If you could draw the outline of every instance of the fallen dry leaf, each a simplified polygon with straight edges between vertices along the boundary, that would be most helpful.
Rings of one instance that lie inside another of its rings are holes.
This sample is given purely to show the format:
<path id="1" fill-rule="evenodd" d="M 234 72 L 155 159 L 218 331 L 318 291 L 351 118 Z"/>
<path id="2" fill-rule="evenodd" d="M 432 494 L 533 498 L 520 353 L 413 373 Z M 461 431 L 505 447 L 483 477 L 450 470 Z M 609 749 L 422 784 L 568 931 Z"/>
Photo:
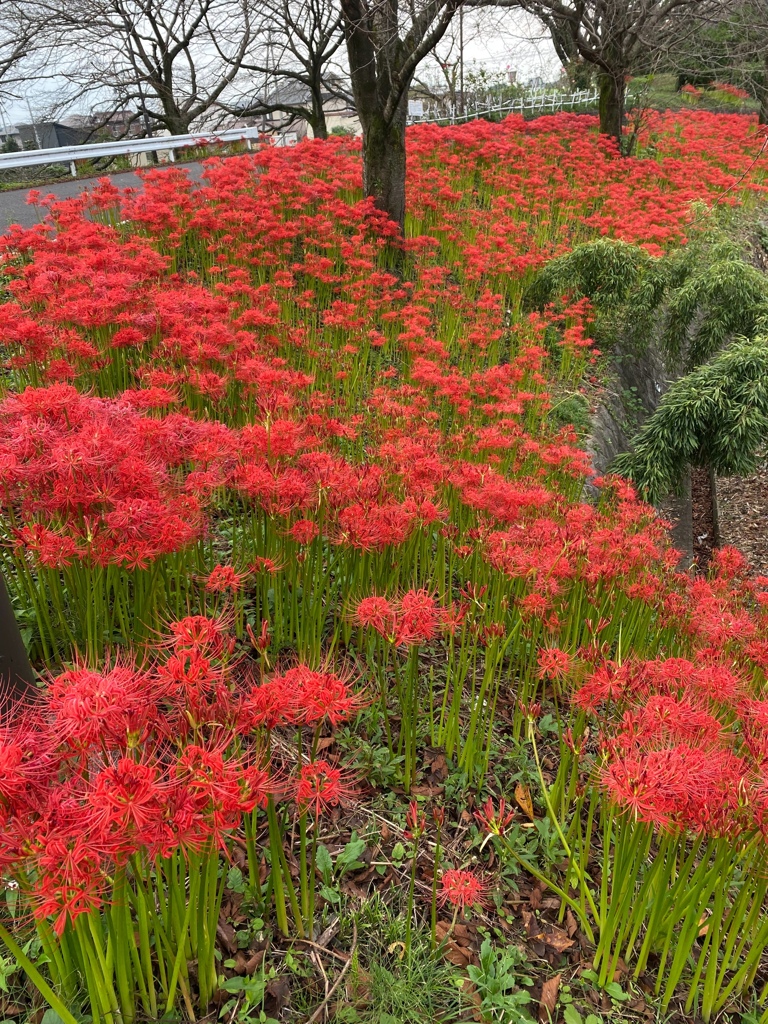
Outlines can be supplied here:
<path id="1" fill-rule="evenodd" d="M 468 996 L 472 1004 L 472 1018 L 477 1024 L 481 1024 L 485 1019 L 482 1013 L 482 999 L 475 985 L 470 980 L 465 980 L 462 989 L 463 996 Z"/>
<path id="2" fill-rule="evenodd" d="M 252 975 L 260 967 L 265 955 L 266 950 L 262 949 L 254 953 L 248 960 L 245 965 L 245 974 Z"/>
<path id="3" fill-rule="evenodd" d="M 561 974 L 557 975 L 543 983 L 540 1000 L 538 1017 L 541 1024 L 549 1024 L 553 1020 L 560 986 Z"/>
<path id="4" fill-rule="evenodd" d="M 237 949 L 237 944 L 235 930 L 233 926 L 228 922 L 220 917 L 216 930 L 216 934 L 227 953 L 234 954 Z"/>
<path id="5" fill-rule="evenodd" d="M 265 1011 L 270 1015 L 274 1017 L 278 1017 L 284 1008 L 290 1004 L 291 990 L 290 985 L 287 979 L 282 975 L 270 981 L 266 988 Z"/>
<path id="6" fill-rule="evenodd" d="M 474 956 L 468 944 L 469 939 L 465 925 L 457 924 L 456 932 L 452 932 L 450 923 L 443 921 L 438 921 L 436 925 L 436 938 L 441 947 L 442 955 L 451 963 L 459 967 L 466 967 L 474 961 Z M 461 927 L 463 933 L 456 934 Z"/>
<path id="7" fill-rule="evenodd" d="M 515 789 L 514 797 L 520 808 L 529 818 L 532 821 L 534 821 L 534 813 L 532 800 L 529 787 L 525 785 L 518 783 Z"/>
<path id="8" fill-rule="evenodd" d="M 543 942 L 549 947 L 559 953 L 561 953 L 574 946 L 574 940 L 568 937 L 567 933 L 561 929 L 552 927 L 551 930 L 545 933 L 541 937 Z"/>

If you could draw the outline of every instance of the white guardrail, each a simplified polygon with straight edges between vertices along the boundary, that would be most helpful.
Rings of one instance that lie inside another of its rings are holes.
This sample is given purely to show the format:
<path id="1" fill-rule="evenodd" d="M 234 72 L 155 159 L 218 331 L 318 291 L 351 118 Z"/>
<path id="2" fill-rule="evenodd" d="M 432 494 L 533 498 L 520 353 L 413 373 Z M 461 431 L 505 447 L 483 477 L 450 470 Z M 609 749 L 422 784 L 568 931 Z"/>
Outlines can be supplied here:
<path id="1" fill-rule="evenodd" d="M 0 154 L 0 170 L 51 164 L 69 163 L 73 178 L 77 175 L 76 161 L 131 154 L 168 151 L 170 161 L 174 159 L 173 150 L 222 142 L 245 141 L 249 149 L 260 136 L 256 126 L 222 131 L 195 134 L 119 140 L 114 142 L 87 144 Z"/>
<path id="2" fill-rule="evenodd" d="M 454 124 L 499 114 L 523 113 L 535 110 L 542 112 L 560 110 L 570 107 L 596 104 L 599 98 L 599 92 L 594 89 L 580 91 L 572 94 L 552 93 L 533 94 L 504 102 L 464 111 L 463 113 L 453 110 L 441 113 L 429 110 L 423 115 L 409 116 L 408 124 L 448 122 Z"/>

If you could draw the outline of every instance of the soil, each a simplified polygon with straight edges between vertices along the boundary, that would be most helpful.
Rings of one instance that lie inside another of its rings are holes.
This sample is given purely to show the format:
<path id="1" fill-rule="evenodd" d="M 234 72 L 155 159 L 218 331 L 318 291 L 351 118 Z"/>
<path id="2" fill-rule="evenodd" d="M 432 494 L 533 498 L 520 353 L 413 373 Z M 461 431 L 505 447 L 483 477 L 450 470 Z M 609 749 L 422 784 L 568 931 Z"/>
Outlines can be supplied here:
<path id="1" fill-rule="evenodd" d="M 766 459 L 750 477 L 722 477 L 717 480 L 719 535 L 720 544 L 735 546 L 745 555 L 754 575 L 768 575 L 768 459 Z"/>

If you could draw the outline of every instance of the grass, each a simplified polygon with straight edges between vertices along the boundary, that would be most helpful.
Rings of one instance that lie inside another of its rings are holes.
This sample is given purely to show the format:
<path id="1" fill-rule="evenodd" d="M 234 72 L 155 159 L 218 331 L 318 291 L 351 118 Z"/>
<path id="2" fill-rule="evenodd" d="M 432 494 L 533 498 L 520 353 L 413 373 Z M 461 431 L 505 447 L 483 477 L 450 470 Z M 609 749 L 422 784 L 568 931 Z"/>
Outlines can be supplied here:
<path id="1" fill-rule="evenodd" d="M 461 991 L 463 978 L 457 969 L 431 952 L 428 930 L 420 929 L 414 930 L 410 958 L 406 959 L 403 952 L 405 940 L 405 920 L 397 901 L 389 904 L 378 893 L 362 905 L 358 915 L 360 938 L 345 991 L 329 1017 L 337 1024 L 423 1024 L 427 1021 L 451 1022 L 461 1020 L 468 1001 Z"/>
<path id="2" fill-rule="evenodd" d="M 629 98 L 639 105 L 659 110 L 702 110 L 720 114 L 727 113 L 756 114 L 759 110 L 759 103 L 755 100 L 736 100 L 726 94 L 711 90 L 704 90 L 700 98 L 692 99 L 677 89 L 677 76 L 673 74 L 656 74 L 632 78 L 629 88 Z"/>

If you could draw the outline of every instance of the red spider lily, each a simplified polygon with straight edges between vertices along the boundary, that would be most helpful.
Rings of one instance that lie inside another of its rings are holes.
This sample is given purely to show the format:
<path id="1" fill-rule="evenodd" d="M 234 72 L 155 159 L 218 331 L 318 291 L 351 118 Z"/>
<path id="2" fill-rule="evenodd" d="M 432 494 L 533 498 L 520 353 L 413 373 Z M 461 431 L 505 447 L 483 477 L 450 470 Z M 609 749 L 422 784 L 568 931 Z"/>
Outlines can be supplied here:
<path id="1" fill-rule="evenodd" d="M 507 811 L 506 803 L 503 797 L 499 800 L 498 809 L 494 805 L 493 800 L 489 797 L 480 810 L 474 812 L 475 818 L 480 826 L 487 832 L 499 836 L 503 836 L 514 818 L 514 810 Z"/>
<path id="2" fill-rule="evenodd" d="M 557 648 L 543 648 L 538 653 L 538 661 L 539 677 L 560 680 L 566 679 L 572 670 L 572 661 L 568 653 Z"/>
<path id="3" fill-rule="evenodd" d="M 441 878 L 438 898 L 442 906 L 448 904 L 463 911 L 468 907 L 486 906 L 488 897 L 488 887 L 475 872 L 468 870 L 452 869 L 444 871 Z"/>
<path id="4" fill-rule="evenodd" d="M 384 637 L 391 637 L 394 631 L 395 615 L 395 610 L 386 598 L 377 596 L 371 596 L 359 602 L 355 611 L 355 621 L 360 626 L 373 628 Z"/>
<path id="5" fill-rule="evenodd" d="M 268 650 L 270 645 L 269 628 L 269 619 L 263 619 L 261 625 L 261 629 L 258 636 L 255 635 L 250 625 L 247 626 L 247 633 L 255 649 L 263 654 Z"/>
<path id="6" fill-rule="evenodd" d="M 355 613 L 355 620 L 359 626 L 370 626 L 396 646 L 414 646 L 428 642 L 444 631 L 453 632 L 464 619 L 466 608 L 444 608 L 425 590 L 409 590 L 398 601 L 392 602 L 383 597 L 371 596 L 358 603 Z"/>
<path id="7" fill-rule="evenodd" d="M 137 835 L 141 838 L 149 827 L 154 827 L 163 816 L 163 784 L 157 766 L 139 762 L 123 756 L 114 766 L 108 766 L 91 779 L 88 801 L 95 812 L 94 826 L 96 830 L 115 831 L 121 836 L 121 842 L 128 842 L 133 850 Z"/>
<path id="8" fill-rule="evenodd" d="M 301 766 L 295 782 L 295 799 L 301 810 L 311 810 L 316 817 L 324 810 L 336 806 L 352 797 L 355 793 L 352 778 L 348 772 L 331 764 L 327 761 L 321 759 Z"/>
<path id="9" fill-rule="evenodd" d="M 171 623 L 169 641 L 173 646 L 176 653 L 193 652 L 207 653 L 215 657 L 221 657 L 223 653 L 231 651 L 233 645 L 231 638 L 227 636 L 227 630 L 224 621 L 219 618 L 198 615 L 185 618 Z"/>
<path id="10" fill-rule="evenodd" d="M 210 592 L 215 593 L 222 593 L 228 591 L 235 593 L 242 589 L 243 582 L 246 578 L 245 574 L 237 572 L 232 566 L 222 565 L 217 565 L 207 577 L 205 581 L 205 589 Z"/>
<path id="11" fill-rule="evenodd" d="M 312 542 L 319 534 L 319 529 L 316 523 L 310 520 L 302 519 L 295 522 L 290 529 L 289 533 L 295 542 L 301 545 L 306 545 Z"/>
<path id="12" fill-rule="evenodd" d="M 126 749 L 138 745 L 158 720 L 156 701 L 159 693 L 158 680 L 150 673 L 136 670 L 128 666 L 117 666 L 107 673 L 93 672 L 84 667 L 68 670 L 51 679 L 45 702 L 45 716 L 61 741 L 84 753 L 94 749 Z"/>
<path id="13" fill-rule="evenodd" d="M 426 827 L 426 818 L 416 801 L 411 801 L 406 814 L 406 822 L 407 830 L 404 834 L 406 838 L 417 840 L 424 832 Z"/>

